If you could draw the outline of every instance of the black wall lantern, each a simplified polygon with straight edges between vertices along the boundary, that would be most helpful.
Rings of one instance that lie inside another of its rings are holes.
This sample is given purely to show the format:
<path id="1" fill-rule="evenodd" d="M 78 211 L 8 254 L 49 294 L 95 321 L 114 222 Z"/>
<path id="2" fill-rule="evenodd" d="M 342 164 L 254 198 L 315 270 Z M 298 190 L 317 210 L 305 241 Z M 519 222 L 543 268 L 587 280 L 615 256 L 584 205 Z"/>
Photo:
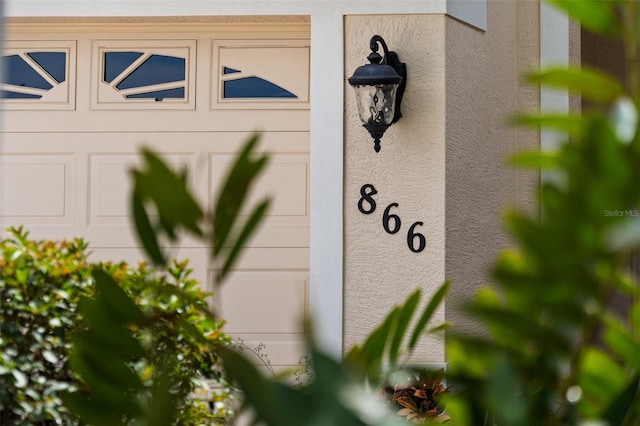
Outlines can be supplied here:
<path id="1" fill-rule="evenodd" d="M 406 64 L 400 62 L 397 53 L 389 51 L 383 38 L 375 34 L 371 39 L 370 44 L 371 54 L 366 58 L 371 62 L 357 68 L 354 73 L 348 80 L 349 84 L 354 87 L 360 119 L 365 127 L 374 139 L 374 148 L 376 152 L 380 152 L 380 139 L 388 127 L 402 117 L 400 107 L 406 84 Z M 383 46 L 384 58 L 378 52 L 378 43 Z"/>

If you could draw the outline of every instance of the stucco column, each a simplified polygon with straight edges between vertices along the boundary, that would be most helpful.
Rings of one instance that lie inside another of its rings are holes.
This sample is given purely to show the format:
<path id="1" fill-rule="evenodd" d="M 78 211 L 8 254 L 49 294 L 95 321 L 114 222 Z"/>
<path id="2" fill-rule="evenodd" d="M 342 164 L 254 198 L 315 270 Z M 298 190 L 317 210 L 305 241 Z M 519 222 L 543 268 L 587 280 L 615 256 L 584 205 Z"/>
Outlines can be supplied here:
<path id="1" fill-rule="evenodd" d="M 487 3 L 488 31 L 483 31 L 444 15 L 409 15 L 347 16 L 345 20 L 345 78 L 366 60 L 370 36 L 378 33 L 408 66 L 408 82 L 402 107 L 404 117 L 390 128 L 382 139 L 382 150 L 376 154 L 370 137 L 358 120 L 353 90 L 345 87 L 344 256 L 344 350 L 362 341 L 395 305 L 400 303 L 415 289 L 421 287 L 428 298 L 446 278 L 453 283 L 444 307 L 435 317 L 435 325 L 445 320 L 466 331 L 483 333 L 477 322 L 465 317 L 460 306 L 472 299 L 478 288 L 491 282 L 491 270 L 500 250 L 509 246 L 510 241 L 502 222 L 502 215 L 509 208 L 522 208 L 533 212 L 538 174 L 509 167 L 507 160 L 513 152 L 539 147 L 539 133 L 513 127 L 509 120 L 518 112 L 537 110 L 539 103 L 539 90 L 523 83 L 522 75 L 537 66 L 539 55 L 539 8 L 537 2 L 503 2 L 496 0 Z M 425 338 L 410 363 L 441 363 L 446 361 L 443 339 Z M 409 227 L 418 221 L 425 224 L 415 228 L 426 237 L 426 248 L 420 253 L 413 253 L 406 244 Z M 374 185 L 376 209 L 372 214 L 362 214 L 357 207 L 364 184 Z M 392 203 L 398 203 L 390 211 L 402 220 L 401 230 L 392 236 L 383 229 L 383 211 Z"/>
<path id="2" fill-rule="evenodd" d="M 345 227 L 344 326 L 345 350 L 362 341 L 374 325 L 380 322 L 395 304 L 400 304 L 415 288 L 422 288 L 429 297 L 444 280 L 445 274 L 445 66 L 445 15 L 388 15 L 384 16 L 346 16 L 345 21 L 345 78 L 349 77 L 356 67 L 365 63 L 371 36 L 378 33 L 408 66 L 407 85 L 402 107 L 404 117 L 389 128 L 382 139 L 380 153 L 374 152 L 372 139 L 359 120 L 353 90 L 345 83 L 345 157 L 344 222 Z M 423 341 L 412 362 L 444 362 L 443 342 L 437 338 Z M 358 208 L 362 185 L 371 184 L 377 192 L 372 197 L 376 204 L 375 212 L 363 215 Z M 417 222 L 424 222 L 413 229 L 426 237 L 426 247 L 417 254 L 408 247 L 407 236 L 410 226 Z M 388 211 L 401 219 L 400 230 L 394 234 L 386 233 L 382 223 L 384 210 L 392 203 L 399 204 Z M 444 310 L 436 314 L 436 321 L 444 321 Z"/>

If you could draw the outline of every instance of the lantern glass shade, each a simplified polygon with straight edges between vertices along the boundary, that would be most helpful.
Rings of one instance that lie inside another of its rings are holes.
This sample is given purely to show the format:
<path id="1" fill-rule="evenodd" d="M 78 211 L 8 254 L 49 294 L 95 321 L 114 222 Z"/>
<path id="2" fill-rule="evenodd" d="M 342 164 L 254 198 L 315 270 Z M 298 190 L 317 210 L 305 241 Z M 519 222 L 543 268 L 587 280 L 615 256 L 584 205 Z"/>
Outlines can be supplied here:
<path id="1" fill-rule="evenodd" d="M 376 85 L 360 85 L 354 86 L 359 114 L 361 121 L 365 124 L 381 124 L 390 125 L 393 121 L 395 112 L 396 92 L 399 84 L 380 84 Z"/>

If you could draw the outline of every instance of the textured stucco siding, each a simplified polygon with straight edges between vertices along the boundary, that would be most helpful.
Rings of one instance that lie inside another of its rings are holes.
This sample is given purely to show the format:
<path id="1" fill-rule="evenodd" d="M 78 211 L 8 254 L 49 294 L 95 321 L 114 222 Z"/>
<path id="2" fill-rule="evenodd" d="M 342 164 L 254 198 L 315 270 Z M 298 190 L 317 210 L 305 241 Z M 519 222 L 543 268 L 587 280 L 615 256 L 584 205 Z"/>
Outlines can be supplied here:
<path id="1" fill-rule="evenodd" d="M 539 62 L 539 3 L 534 1 L 513 2 L 489 1 L 488 6 L 488 32 L 481 32 L 453 20 L 447 20 L 446 59 L 446 85 L 447 89 L 446 126 L 447 149 L 446 158 L 446 257 L 445 275 L 454 282 L 446 307 L 446 319 L 469 332 L 482 333 L 479 323 L 464 317 L 460 306 L 472 299 L 478 288 L 491 282 L 491 271 L 499 251 L 511 244 L 503 225 L 502 216 L 508 209 L 519 208 L 535 214 L 533 202 L 538 181 L 538 174 L 530 171 L 520 170 L 507 165 L 507 160 L 514 152 L 539 147 L 538 132 L 513 127 L 509 122 L 517 112 L 536 111 L 539 103 L 539 91 L 523 82 L 524 73 L 536 69 Z"/>
<path id="2" fill-rule="evenodd" d="M 516 2 L 488 1 L 488 31 L 484 32 L 443 15 L 349 16 L 345 21 L 345 78 L 365 61 L 370 36 L 379 33 L 407 64 L 409 74 L 403 109 L 404 118 L 390 128 L 382 139 L 382 150 L 377 155 L 373 150 L 371 138 L 360 125 L 351 88 L 345 85 L 345 164 L 344 345 L 346 349 L 361 341 L 395 304 L 400 303 L 414 289 L 420 287 L 430 296 L 445 279 L 452 279 L 452 288 L 443 310 L 436 315 L 436 323 L 446 320 L 473 332 L 483 332 L 478 324 L 463 315 L 460 305 L 470 300 L 480 286 L 490 282 L 490 270 L 500 250 L 511 244 L 500 217 L 509 208 L 522 208 L 535 214 L 532 202 L 538 182 L 537 173 L 515 169 L 506 164 L 508 157 L 516 151 L 539 146 L 538 132 L 514 128 L 508 121 L 517 111 L 536 110 L 539 102 L 537 89 L 523 84 L 522 73 L 535 67 L 539 60 L 538 26 L 539 22 L 539 2 Z M 424 341 L 412 362 L 439 363 L 446 361 L 443 340 L 432 338 Z M 405 233 L 412 222 L 424 221 L 420 230 L 427 236 L 427 249 L 417 254 L 408 251 Z M 403 219 L 402 231 L 394 235 L 386 234 L 381 225 L 382 210 L 393 201 L 400 205 L 393 211 Z M 357 210 L 361 186 L 366 183 L 374 184 L 378 192 L 375 196 L 378 206 L 372 215 L 364 215 Z"/>
<path id="3" fill-rule="evenodd" d="M 382 139 L 380 153 L 374 151 L 372 138 L 362 127 L 355 108 L 355 97 L 351 87 L 345 86 L 345 252 L 344 333 L 345 349 L 361 341 L 395 304 L 402 302 L 415 288 L 422 288 L 429 297 L 445 279 L 445 51 L 445 27 L 447 18 L 443 15 L 405 15 L 401 16 L 348 16 L 345 21 L 345 77 L 350 76 L 354 69 L 365 62 L 371 36 L 378 33 L 407 65 L 408 75 L 406 91 L 402 106 L 403 118 L 389 129 Z M 443 343 L 437 340 L 423 342 L 415 362 L 442 362 L 444 358 Z M 378 191 L 374 197 L 377 203 L 376 212 L 364 216 L 357 208 L 361 185 L 372 183 Z M 424 226 L 415 228 L 426 236 L 427 246 L 422 253 L 412 253 L 407 246 L 407 229 L 416 221 L 424 221 Z M 396 235 L 387 234 L 382 227 L 383 210 L 391 203 L 398 203 L 398 207 L 390 211 L 402 219 L 402 228 Z M 438 323 L 444 320 L 444 310 L 436 315 Z"/>

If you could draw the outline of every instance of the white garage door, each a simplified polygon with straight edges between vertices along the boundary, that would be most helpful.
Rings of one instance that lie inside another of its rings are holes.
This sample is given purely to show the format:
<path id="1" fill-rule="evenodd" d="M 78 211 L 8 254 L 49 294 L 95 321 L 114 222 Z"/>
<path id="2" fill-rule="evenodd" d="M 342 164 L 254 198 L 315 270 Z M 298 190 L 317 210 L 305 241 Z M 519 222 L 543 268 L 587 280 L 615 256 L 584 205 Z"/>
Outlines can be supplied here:
<path id="1" fill-rule="evenodd" d="M 188 169 L 191 188 L 204 203 L 211 204 L 226 168 L 241 145 L 254 130 L 263 132 L 261 148 L 271 153 L 271 164 L 257 186 L 254 201 L 268 193 L 275 198 L 267 221 L 246 251 L 236 271 L 216 296 L 220 315 L 228 320 L 227 331 L 252 346 L 263 343 L 273 365 L 295 365 L 302 351 L 303 332 L 301 319 L 307 308 L 309 225 L 309 32 L 308 23 L 266 24 L 215 23 L 203 24 L 40 24 L 10 24 L 1 63 L 7 71 L 3 76 L 2 89 L 4 111 L 0 213 L 2 227 L 24 224 L 34 238 L 60 239 L 81 236 L 89 241 L 93 260 L 141 260 L 141 255 L 130 227 L 128 170 L 138 162 L 138 149 L 145 145 L 162 153 L 175 167 Z M 186 240 L 171 250 L 179 258 L 189 258 L 197 276 L 211 291 L 214 272 L 207 256 L 208 250 L 196 241 Z"/>

